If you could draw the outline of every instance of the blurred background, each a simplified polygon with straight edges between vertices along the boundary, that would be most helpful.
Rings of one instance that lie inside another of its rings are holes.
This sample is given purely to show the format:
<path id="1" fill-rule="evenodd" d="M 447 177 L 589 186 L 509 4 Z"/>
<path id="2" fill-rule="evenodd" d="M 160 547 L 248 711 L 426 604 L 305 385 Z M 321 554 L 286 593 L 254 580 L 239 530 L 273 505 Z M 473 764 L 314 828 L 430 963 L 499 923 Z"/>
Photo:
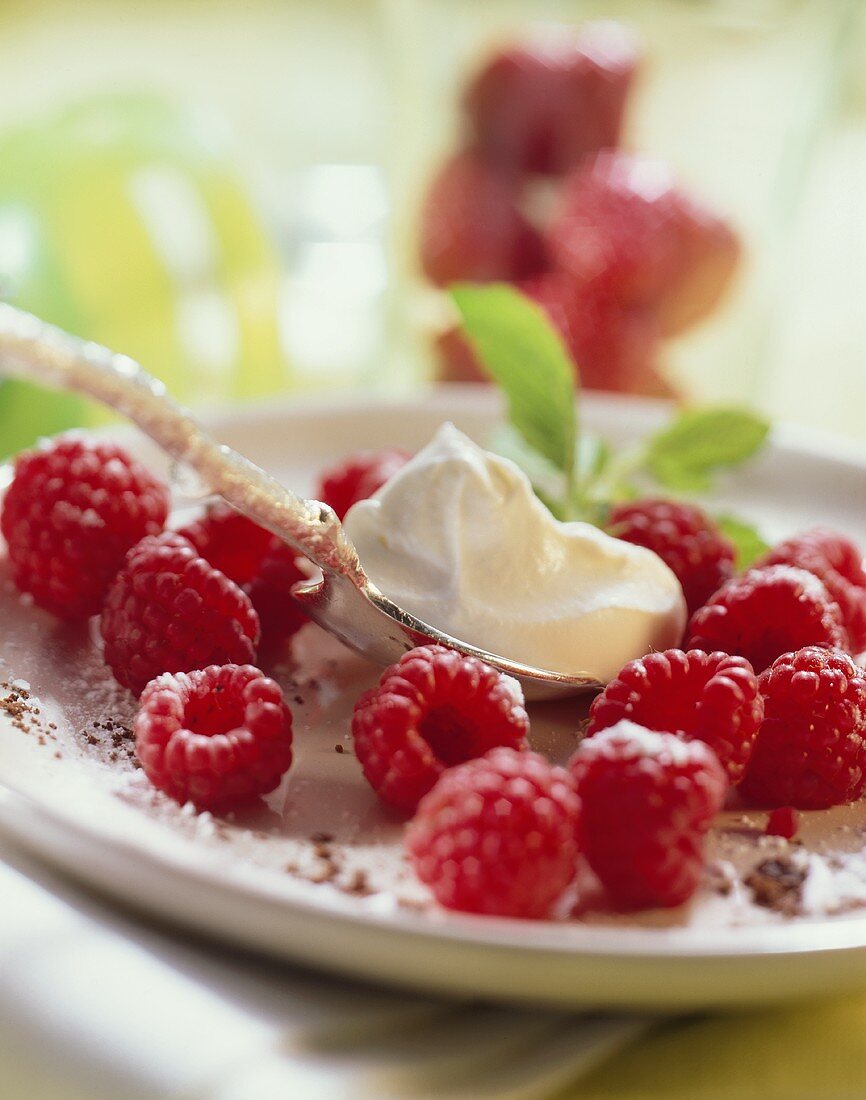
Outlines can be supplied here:
<path id="1" fill-rule="evenodd" d="M 444 286 L 454 280 L 508 280 L 535 298 L 557 325 L 592 388 L 673 396 L 686 401 L 743 400 L 788 419 L 866 440 L 866 204 L 866 4 L 850 0 L 244 0 L 0 0 L 0 297 L 137 358 L 184 400 L 203 408 L 286 392 L 350 388 L 395 393 L 438 379 L 479 384 L 477 367 L 454 326 Z M 99 420 L 101 412 L 74 399 L 3 381 L 0 385 L 0 449 L 5 455 L 44 433 Z"/>

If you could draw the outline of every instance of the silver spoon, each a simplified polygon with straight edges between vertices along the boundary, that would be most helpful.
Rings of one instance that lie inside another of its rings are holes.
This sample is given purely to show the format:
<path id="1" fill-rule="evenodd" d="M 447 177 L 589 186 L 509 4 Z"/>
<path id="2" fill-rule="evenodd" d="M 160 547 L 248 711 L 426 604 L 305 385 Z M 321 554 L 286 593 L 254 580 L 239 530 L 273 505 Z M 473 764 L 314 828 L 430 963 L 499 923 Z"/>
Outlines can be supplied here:
<path id="1" fill-rule="evenodd" d="M 133 422 L 174 460 L 191 468 L 214 493 L 313 561 L 322 570 L 322 579 L 295 586 L 292 592 L 310 618 L 347 645 L 378 664 L 390 664 L 414 646 L 435 642 L 481 659 L 520 681 L 528 698 L 546 698 L 599 688 L 598 680 L 583 671 L 568 675 L 527 665 L 481 650 L 422 622 L 390 601 L 367 578 L 355 550 L 333 510 L 320 502 L 301 499 L 245 457 L 213 439 L 188 412 L 168 395 L 165 386 L 130 358 L 72 336 L 8 304 L 0 303 L 0 371 L 47 386 L 77 392 L 103 403 Z"/>

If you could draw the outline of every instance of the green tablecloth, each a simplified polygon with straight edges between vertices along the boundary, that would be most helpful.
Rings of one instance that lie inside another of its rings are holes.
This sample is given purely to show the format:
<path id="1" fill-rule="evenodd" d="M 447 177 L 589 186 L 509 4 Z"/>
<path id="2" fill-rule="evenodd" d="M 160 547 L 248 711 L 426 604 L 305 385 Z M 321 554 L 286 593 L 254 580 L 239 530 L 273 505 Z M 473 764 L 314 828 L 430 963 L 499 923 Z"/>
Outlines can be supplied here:
<path id="1" fill-rule="evenodd" d="M 570 1100 L 635 1100 L 658 1097 L 667 1100 L 836 1100 L 866 1097 L 866 994 L 821 1002 L 721 1016 L 711 1016 L 659 1023 L 646 1037 L 622 1051 L 562 1095 Z"/>

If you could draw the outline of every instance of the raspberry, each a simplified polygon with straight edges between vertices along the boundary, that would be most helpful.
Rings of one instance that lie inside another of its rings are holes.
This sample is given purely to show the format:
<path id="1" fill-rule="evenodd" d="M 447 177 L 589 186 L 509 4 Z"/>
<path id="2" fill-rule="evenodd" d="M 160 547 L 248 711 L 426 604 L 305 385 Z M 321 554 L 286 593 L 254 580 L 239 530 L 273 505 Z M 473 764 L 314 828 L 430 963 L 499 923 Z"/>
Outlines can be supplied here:
<path id="1" fill-rule="evenodd" d="M 263 558 L 256 576 L 245 589 L 259 617 L 261 632 L 260 652 L 271 650 L 293 635 L 309 620 L 302 610 L 300 603 L 291 596 L 291 589 L 295 584 L 310 580 L 313 572 L 313 566 L 280 539 L 274 539 L 269 553 Z"/>
<path id="2" fill-rule="evenodd" d="M 676 185 L 664 164 L 620 152 L 604 151 L 570 176 L 563 185 L 560 208 L 552 220 L 547 235 L 547 247 L 553 261 L 581 285 L 591 284 L 622 305 L 651 307 L 655 311 L 664 334 L 671 335 L 693 323 L 713 308 L 732 277 L 739 251 L 735 235 L 724 223 L 690 199 Z"/>
<path id="3" fill-rule="evenodd" d="M 361 452 L 345 458 L 321 474 L 315 498 L 329 505 L 342 520 L 354 503 L 371 496 L 389 480 L 411 457 L 405 450 L 390 447 L 374 452 Z"/>
<path id="4" fill-rule="evenodd" d="M 660 332 L 663 337 L 675 336 L 690 328 L 712 312 L 726 293 L 733 279 L 740 261 L 741 247 L 738 236 L 726 222 L 684 195 L 680 195 L 679 270 L 660 300 L 657 313 Z"/>
<path id="5" fill-rule="evenodd" d="M 248 584 L 257 575 L 264 557 L 276 542 L 273 534 L 255 523 L 226 503 L 220 502 L 208 508 L 204 515 L 190 524 L 178 530 L 178 534 L 188 539 L 201 556 L 211 565 L 240 586 Z"/>
<path id="6" fill-rule="evenodd" d="M 179 530 L 178 534 L 188 539 L 203 558 L 233 581 L 247 593 L 259 617 L 262 647 L 270 651 L 298 631 L 308 620 L 299 603 L 289 594 L 294 584 L 312 579 L 313 569 L 301 556 L 278 537 L 256 524 L 228 505 L 217 504 L 198 520 Z M 390 476 L 386 472 L 391 465 L 396 466 L 406 460 L 402 451 L 381 452 L 378 466 L 365 475 L 359 468 L 360 491 L 366 495 L 366 486 L 379 475 Z M 334 496 L 339 496 L 339 486 L 334 486 Z"/>
<path id="7" fill-rule="evenodd" d="M 661 499 L 647 499 L 616 505 L 612 508 L 606 526 L 607 531 L 616 537 L 654 551 L 669 567 L 680 581 L 690 614 L 703 604 L 733 574 L 735 549 L 708 515 L 694 505 Z"/>
<path id="8" fill-rule="evenodd" d="M 651 654 L 627 664 L 594 700 L 590 710 L 589 736 L 628 718 L 646 729 L 676 734 L 688 740 L 701 740 L 712 748 L 733 784 L 741 778 L 750 757 L 763 715 L 763 704 L 753 669 L 745 659 L 716 652 L 669 650 Z"/>
<path id="9" fill-rule="evenodd" d="M 786 839 L 793 839 L 797 833 L 799 825 L 797 810 L 790 806 L 776 808 L 769 814 L 767 823 L 764 831 L 767 836 L 776 836 Z"/>
<path id="10" fill-rule="evenodd" d="M 248 663 L 254 658 L 259 636 L 259 620 L 247 596 L 231 581 L 201 558 L 188 540 L 171 532 L 143 540 L 129 552 L 123 567 L 109 589 L 102 615 L 101 630 L 105 646 L 105 659 L 119 682 L 137 694 L 153 678 L 165 672 L 184 672 L 214 664 Z"/>
<path id="11" fill-rule="evenodd" d="M 624 719 L 612 727 L 584 741 L 569 764 L 581 802 L 579 842 L 586 859 L 615 902 L 627 908 L 672 907 L 684 903 L 696 889 L 703 871 L 703 839 L 713 817 L 723 805 L 727 786 L 724 772 L 711 748 L 700 741 L 684 741 L 668 732 L 651 732 Z"/>
<path id="12" fill-rule="evenodd" d="M 421 214 L 421 261 L 424 272 L 433 283 L 442 286 L 461 280 L 484 282 L 499 280 L 509 281 L 528 276 L 543 267 L 544 257 L 541 237 L 520 212 L 517 195 L 509 182 L 471 151 L 464 151 L 447 162 L 432 182 Z"/>
<path id="13" fill-rule="evenodd" d="M 652 312 L 639 307 L 624 306 L 602 289 L 589 284 L 580 285 L 560 274 L 552 273 L 524 281 L 520 288 L 541 306 L 562 336 L 575 363 L 583 388 L 650 395 L 663 395 L 664 387 L 656 371 L 657 328 Z"/>
<path id="14" fill-rule="evenodd" d="M 134 725 L 137 755 L 150 782 L 180 803 L 191 802 L 201 809 L 227 811 L 274 789 L 292 763 L 292 718 L 278 685 L 254 667 L 229 664 L 182 673 L 164 674 L 149 683 L 143 692 Z"/>
<path id="15" fill-rule="evenodd" d="M 435 379 L 440 382 L 455 383 L 489 383 L 490 379 L 481 367 L 474 352 L 458 327 L 452 327 L 438 334 L 434 343 L 435 365 Z"/>
<path id="16" fill-rule="evenodd" d="M 446 908 L 491 915 L 530 918 L 545 918 L 575 875 L 577 856 L 576 832 L 580 806 L 569 773 L 534 753 L 497 747 L 482 757 L 448 770 L 421 802 L 405 836 L 405 849 L 419 879 L 430 887 L 437 901 Z"/>
<path id="17" fill-rule="evenodd" d="M 475 139 L 486 155 L 510 171 L 551 174 L 561 173 L 576 164 L 586 154 L 618 145 L 628 96 L 640 58 L 636 40 L 627 29 L 613 22 L 586 23 L 577 34 L 569 35 L 558 27 L 554 36 L 511 47 L 494 56 L 478 74 L 465 93 L 464 108 Z"/>
<path id="18" fill-rule="evenodd" d="M 806 531 L 784 541 L 775 547 L 754 565 L 759 568 L 767 565 L 786 564 L 814 573 L 824 584 L 833 599 L 841 608 L 843 625 L 847 628 L 852 651 L 858 653 L 866 649 L 866 573 L 863 566 L 863 556 L 855 543 L 836 531 L 820 527 Z"/>
<path id="19" fill-rule="evenodd" d="M 519 683 L 478 660 L 434 644 L 412 650 L 384 672 L 377 686 L 360 697 L 353 714 L 352 730 L 356 751 L 366 777 L 381 799 L 401 810 L 412 811 L 446 768 L 465 762 L 499 745 L 523 749 L 529 724 Z"/>
<path id="20" fill-rule="evenodd" d="M 84 618 L 99 611 L 108 586 L 121 567 L 127 551 L 145 536 L 158 533 L 164 526 L 169 506 L 168 489 L 117 445 L 66 436 L 19 455 L 14 464 L 14 477 L 3 502 L 2 533 L 6 540 L 14 583 L 23 592 L 30 593 L 37 604 L 65 619 Z"/>
<path id="21" fill-rule="evenodd" d="M 620 306 L 615 300 L 607 299 L 590 287 L 580 289 L 560 274 L 547 274 L 521 283 L 519 288 L 541 306 L 562 338 L 578 370 L 583 388 L 663 396 L 669 393 L 655 368 L 656 328 L 652 315 L 648 310 Z M 439 380 L 481 382 L 489 380 L 470 347 L 457 329 L 450 329 L 440 336 L 437 342 Z"/>
<path id="22" fill-rule="evenodd" d="M 810 646 L 779 657 L 758 681 L 765 703 L 765 716 L 740 790 L 755 804 L 815 810 L 860 799 L 866 787 L 866 674 L 848 655 L 839 651 Z"/>
<path id="23" fill-rule="evenodd" d="M 686 649 L 718 650 L 747 657 L 756 672 L 762 672 L 780 655 L 807 645 L 847 648 L 848 640 L 841 622 L 841 612 L 819 579 L 804 570 L 780 565 L 759 569 L 752 569 L 722 586 L 707 603 L 693 614 L 686 629 Z"/>

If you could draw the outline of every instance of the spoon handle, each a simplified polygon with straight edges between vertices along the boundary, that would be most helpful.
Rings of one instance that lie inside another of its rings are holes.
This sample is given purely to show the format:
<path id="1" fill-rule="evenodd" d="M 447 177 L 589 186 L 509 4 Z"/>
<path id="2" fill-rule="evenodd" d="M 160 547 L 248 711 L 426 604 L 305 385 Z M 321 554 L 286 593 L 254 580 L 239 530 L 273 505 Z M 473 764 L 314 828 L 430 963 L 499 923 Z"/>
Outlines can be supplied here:
<path id="1" fill-rule="evenodd" d="M 76 392 L 100 402 L 132 421 L 173 459 L 192 468 L 209 488 L 257 523 L 271 531 L 328 572 L 345 575 L 361 586 L 365 578 L 356 552 L 332 509 L 320 502 L 301 499 L 252 462 L 214 439 L 191 414 L 168 394 L 165 386 L 128 357 L 114 353 L 101 345 L 80 340 L 7 303 L 0 303 L 0 371 L 46 386 Z"/>

